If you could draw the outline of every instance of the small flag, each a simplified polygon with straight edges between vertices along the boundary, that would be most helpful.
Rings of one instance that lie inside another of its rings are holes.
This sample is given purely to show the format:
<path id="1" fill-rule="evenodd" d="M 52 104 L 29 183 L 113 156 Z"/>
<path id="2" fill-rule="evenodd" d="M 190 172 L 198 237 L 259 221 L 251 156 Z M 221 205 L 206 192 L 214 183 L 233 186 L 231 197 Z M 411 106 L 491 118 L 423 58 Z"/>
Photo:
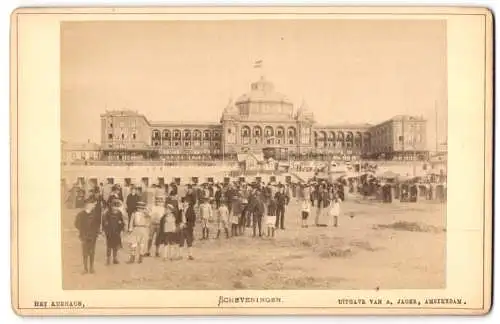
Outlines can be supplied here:
<path id="1" fill-rule="evenodd" d="M 254 62 L 254 68 L 261 68 L 262 66 L 263 61 L 262 60 L 258 60 Z"/>

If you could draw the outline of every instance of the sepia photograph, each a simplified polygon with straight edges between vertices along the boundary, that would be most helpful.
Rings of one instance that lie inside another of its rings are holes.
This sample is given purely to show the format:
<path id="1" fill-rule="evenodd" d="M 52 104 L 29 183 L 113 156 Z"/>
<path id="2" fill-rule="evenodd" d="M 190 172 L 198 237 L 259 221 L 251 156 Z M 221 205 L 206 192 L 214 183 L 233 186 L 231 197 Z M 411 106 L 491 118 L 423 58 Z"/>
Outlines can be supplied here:
<path id="1" fill-rule="evenodd" d="M 64 289 L 422 289 L 445 288 L 447 159 L 446 22 L 442 20 L 325 20 L 268 20 L 260 21 L 178 21 L 62 22 L 61 33 L 62 260 Z"/>
<path id="2" fill-rule="evenodd" d="M 492 42 L 492 15 L 485 8 L 309 7 L 187 8 L 20 8 L 12 17 L 12 192 L 12 288 L 13 308 L 23 315 L 46 315 L 375 314 L 486 314 L 491 307 Z"/>

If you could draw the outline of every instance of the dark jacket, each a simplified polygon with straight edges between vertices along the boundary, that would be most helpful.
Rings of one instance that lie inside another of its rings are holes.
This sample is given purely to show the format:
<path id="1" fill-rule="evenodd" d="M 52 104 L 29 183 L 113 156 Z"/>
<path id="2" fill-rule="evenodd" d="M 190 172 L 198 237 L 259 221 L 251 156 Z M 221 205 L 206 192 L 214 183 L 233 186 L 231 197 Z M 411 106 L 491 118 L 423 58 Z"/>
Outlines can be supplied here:
<path id="1" fill-rule="evenodd" d="M 288 204 L 289 198 L 285 193 L 278 192 L 275 194 L 276 204 L 281 207 L 282 207 Z"/>
<path id="2" fill-rule="evenodd" d="M 124 228 L 125 224 L 123 217 L 122 212 L 118 210 L 108 210 L 105 214 L 103 218 L 103 229 L 105 233 L 106 237 L 107 247 L 110 248 L 121 247 L 122 244 L 121 239 L 121 232 Z"/>
<path id="3" fill-rule="evenodd" d="M 176 219 L 176 224 L 179 225 L 182 221 L 182 215 L 179 207 L 179 203 L 178 200 L 171 197 L 168 197 L 165 202 L 165 206 L 169 204 L 173 206 L 175 211 L 174 210 L 174 215 Z"/>
<path id="4" fill-rule="evenodd" d="M 137 209 L 137 203 L 139 202 L 140 198 L 141 197 L 137 194 L 133 195 L 134 194 L 129 194 L 126 199 L 126 204 L 128 213 L 131 213 L 136 211 Z"/>
<path id="5" fill-rule="evenodd" d="M 189 228 L 194 228 L 196 221 L 196 215 L 194 209 L 194 207 L 190 205 L 187 209 L 185 213 L 186 221 L 186 227 Z"/>
<path id="6" fill-rule="evenodd" d="M 255 214 L 256 215 L 263 215 L 264 211 L 264 203 L 262 198 L 257 195 L 252 194 L 250 198 L 249 205 L 249 211 Z"/>
<path id="7" fill-rule="evenodd" d="M 318 195 L 318 206 L 324 208 L 328 207 L 330 203 L 328 191 L 320 191 Z"/>
<path id="8" fill-rule="evenodd" d="M 102 226 L 105 233 L 118 233 L 122 231 L 124 227 L 124 222 L 122 213 L 118 210 L 108 210 L 105 214 L 103 218 Z"/>
<path id="9" fill-rule="evenodd" d="M 79 231 L 79 235 L 80 239 L 85 240 L 96 239 L 100 231 L 101 222 L 101 218 L 100 214 L 93 211 L 88 213 L 84 210 L 78 213 L 75 220 L 74 224 L 78 231 Z"/>

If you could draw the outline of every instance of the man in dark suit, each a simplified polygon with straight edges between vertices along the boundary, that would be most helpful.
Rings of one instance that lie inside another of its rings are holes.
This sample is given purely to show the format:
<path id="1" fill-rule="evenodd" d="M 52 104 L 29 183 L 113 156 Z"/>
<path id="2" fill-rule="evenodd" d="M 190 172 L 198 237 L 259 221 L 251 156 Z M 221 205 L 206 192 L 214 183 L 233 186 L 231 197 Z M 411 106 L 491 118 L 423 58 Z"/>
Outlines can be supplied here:
<path id="1" fill-rule="evenodd" d="M 276 214 L 276 219 L 275 228 L 277 229 L 279 228 L 283 230 L 285 229 L 284 226 L 285 212 L 286 206 L 289 202 L 289 198 L 285 190 L 284 189 L 283 185 L 280 185 L 279 190 L 275 195 L 276 205 L 277 203 Z"/>
<path id="2" fill-rule="evenodd" d="M 128 218 L 128 222 L 130 222 L 131 216 L 137 209 L 137 203 L 139 202 L 140 198 L 141 197 L 137 194 L 137 190 L 134 186 L 133 188 L 132 186 L 130 194 L 128 195 L 126 199 L 126 203 Z"/>
<path id="3" fill-rule="evenodd" d="M 249 209 L 253 216 L 252 224 L 253 228 L 253 237 L 256 237 L 256 230 L 258 226 L 259 236 L 260 238 L 262 235 L 262 220 L 264 212 L 264 204 L 260 189 L 256 188 L 254 192 L 250 201 L 249 205 Z"/>
<path id="4" fill-rule="evenodd" d="M 74 224 L 79 233 L 79 237 L 82 245 L 82 253 L 84 268 L 83 274 L 94 273 L 94 264 L 95 248 L 97 237 L 100 231 L 101 223 L 101 212 L 95 210 L 95 202 L 87 201 L 83 210 L 77 214 Z"/>

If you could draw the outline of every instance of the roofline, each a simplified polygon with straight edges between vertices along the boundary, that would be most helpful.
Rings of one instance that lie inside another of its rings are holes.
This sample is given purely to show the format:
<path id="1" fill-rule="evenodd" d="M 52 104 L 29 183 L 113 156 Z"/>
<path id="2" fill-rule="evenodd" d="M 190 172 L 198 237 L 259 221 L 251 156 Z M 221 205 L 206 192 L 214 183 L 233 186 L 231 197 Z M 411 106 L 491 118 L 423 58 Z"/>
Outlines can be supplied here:
<path id="1" fill-rule="evenodd" d="M 150 126 L 155 127 L 181 127 L 191 126 L 200 127 L 221 126 L 223 125 L 219 122 L 200 122 L 174 121 L 155 121 L 150 123 Z"/>

